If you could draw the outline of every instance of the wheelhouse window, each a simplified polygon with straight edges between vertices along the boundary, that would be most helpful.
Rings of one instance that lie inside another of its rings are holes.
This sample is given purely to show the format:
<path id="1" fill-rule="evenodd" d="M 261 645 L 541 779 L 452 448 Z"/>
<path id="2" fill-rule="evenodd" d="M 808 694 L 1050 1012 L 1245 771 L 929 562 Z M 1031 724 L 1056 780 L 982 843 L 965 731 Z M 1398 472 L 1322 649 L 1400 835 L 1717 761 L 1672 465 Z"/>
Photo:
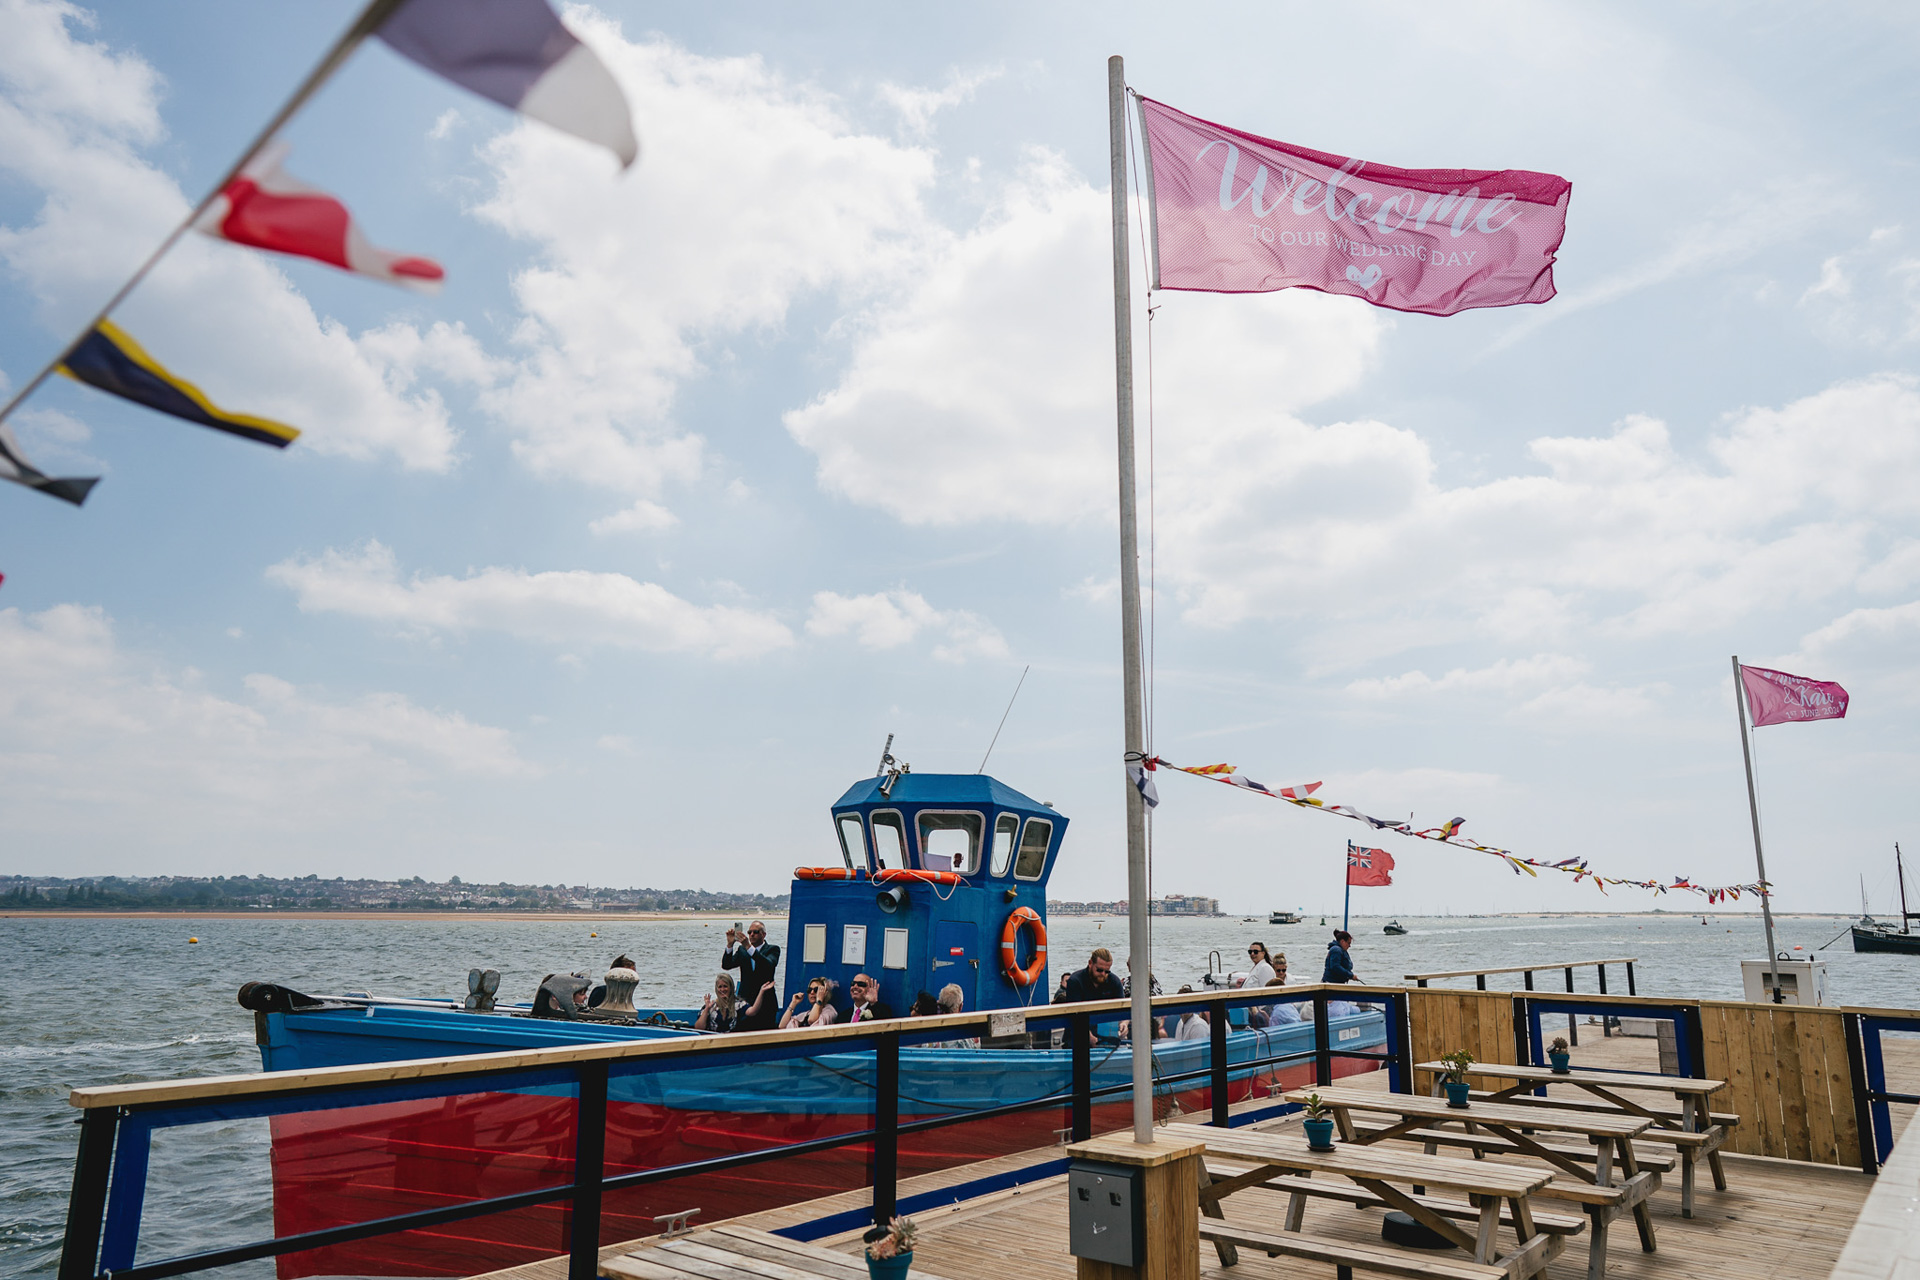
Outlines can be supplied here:
<path id="1" fill-rule="evenodd" d="M 950 871 L 965 875 L 977 873 L 984 826 L 984 816 L 977 812 L 922 811 L 918 817 L 922 869 L 937 871 Z"/>
<path id="2" fill-rule="evenodd" d="M 1051 837 L 1052 825 L 1049 820 L 1034 818 L 1028 820 L 1020 844 L 1015 869 L 1015 877 L 1019 879 L 1038 879 L 1044 870 Z"/>
<path id="3" fill-rule="evenodd" d="M 867 855 L 860 815 L 856 812 L 837 814 L 836 821 L 843 856 L 848 870 L 867 869 Z"/>
<path id="4" fill-rule="evenodd" d="M 905 828 L 901 814 L 896 811 L 874 811 L 870 818 L 876 864 L 874 870 L 907 867 L 907 846 Z"/>
<path id="5" fill-rule="evenodd" d="M 993 876 L 1006 876 L 1012 863 L 1019 823 L 1018 817 L 1013 814 L 1000 814 L 995 825 L 991 869 Z"/>

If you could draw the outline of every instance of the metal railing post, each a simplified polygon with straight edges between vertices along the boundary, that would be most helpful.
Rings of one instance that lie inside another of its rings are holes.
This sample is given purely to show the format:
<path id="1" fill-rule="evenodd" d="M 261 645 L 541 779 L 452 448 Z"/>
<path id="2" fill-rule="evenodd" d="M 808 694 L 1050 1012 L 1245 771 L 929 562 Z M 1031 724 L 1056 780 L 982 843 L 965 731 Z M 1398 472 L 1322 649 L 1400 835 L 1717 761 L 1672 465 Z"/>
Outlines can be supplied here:
<path id="1" fill-rule="evenodd" d="M 1705 1059 L 1704 1021 L 1700 1007 L 1696 1004 L 1686 1007 L 1684 1021 L 1687 1038 L 1688 1059 L 1688 1074 L 1693 1078 L 1707 1078 L 1707 1065 Z M 1703 1112 L 1710 1109 L 1704 1101 L 1700 1104 Z M 1703 1114 L 1703 1126 L 1707 1123 Z"/>
<path id="2" fill-rule="evenodd" d="M 605 1161 L 609 1067 L 605 1061 L 583 1063 L 579 1070 L 569 1262 L 568 1280 L 596 1280 Z"/>
<path id="3" fill-rule="evenodd" d="M 1871 1109 L 1869 1103 L 1869 1086 L 1862 1039 L 1862 1018 L 1855 1014 L 1843 1014 L 1854 1117 L 1858 1136 L 1860 1168 L 1867 1174 L 1877 1174 L 1879 1166 Z"/>
<path id="4" fill-rule="evenodd" d="M 1578 1046 L 1577 1013 L 1569 1012 L 1569 1040 L 1570 1046 Z M 1566 991 L 1571 994 L 1575 991 L 1573 967 L 1569 966 L 1564 969 Z"/>
<path id="5" fill-rule="evenodd" d="M 1413 1093 L 1410 1001 L 1404 990 L 1390 996 L 1388 1006 L 1390 1047 L 1393 1057 L 1389 1065 L 1389 1090 L 1393 1092 Z"/>
<path id="6" fill-rule="evenodd" d="M 1631 996 L 1637 995 L 1635 981 L 1634 962 L 1630 960 L 1625 963 L 1629 994 Z"/>
<path id="7" fill-rule="evenodd" d="M 1088 1014 L 1076 1014 L 1070 1018 L 1067 1031 L 1071 1052 L 1071 1137 L 1074 1142 L 1086 1142 L 1091 1136 L 1091 1020 Z"/>
<path id="8" fill-rule="evenodd" d="M 1487 990 L 1486 976 L 1484 973 L 1475 975 L 1476 983 L 1476 989 L 1482 991 Z"/>
<path id="9" fill-rule="evenodd" d="M 1524 989 L 1530 991 L 1534 991 L 1534 971 L 1529 969 L 1524 972 Z"/>
<path id="10" fill-rule="evenodd" d="M 87 1110 L 80 1119 L 81 1131 L 64 1241 L 58 1272 L 59 1280 L 92 1280 L 98 1255 L 115 1139 L 120 1116 L 119 1108 L 103 1107 Z"/>
<path id="11" fill-rule="evenodd" d="M 1598 976 L 1598 992 L 1605 996 L 1608 992 L 1606 967 L 1603 963 L 1597 966 Z M 1610 1037 L 1612 1018 L 1603 1006 L 1601 1013 L 1601 1024 L 1604 1038 Z"/>
<path id="12" fill-rule="evenodd" d="M 890 1032 L 879 1036 L 875 1046 L 876 1062 L 875 1128 L 873 1172 L 873 1217 L 876 1225 L 886 1225 L 896 1216 L 897 1201 L 899 1098 L 899 1032 Z"/>
<path id="13" fill-rule="evenodd" d="M 1315 1073 L 1316 1085 L 1322 1087 L 1330 1086 L 1333 1082 L 1330 1026 L 1327 993 L 1323 990 L 1314 992 L 1313 998 L 1315 1035 Z"/>
<path id="14" fill-rule="evenodd" d="M 1217 1127 L 1230 1128 L 1230 1076 L 1228 1058 L 1228 1022 L 1226 1005 L 1222 1004 L 1215 1007 L 1210 1024 L 1209 1046 L 1210 1062 L 1211 1123 Z"/>

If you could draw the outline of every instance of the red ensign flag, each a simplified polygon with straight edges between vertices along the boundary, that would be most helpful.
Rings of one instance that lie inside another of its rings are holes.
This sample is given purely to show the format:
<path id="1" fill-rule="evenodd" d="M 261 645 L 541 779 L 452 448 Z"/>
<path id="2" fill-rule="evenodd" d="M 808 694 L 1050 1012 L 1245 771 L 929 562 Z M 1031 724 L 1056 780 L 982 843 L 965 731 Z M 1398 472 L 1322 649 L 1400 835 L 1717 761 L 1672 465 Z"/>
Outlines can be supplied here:
<path id="1" fill-rule="evenodd" d="M 1385 849 L 1373 848 L 1363 848 L 1349 844 L 1347 864 L 1347 884 L 1353 886 L 1386 886 L 1391 884 L 1390 873 L 1395 865 L 1392 857 Z"/>

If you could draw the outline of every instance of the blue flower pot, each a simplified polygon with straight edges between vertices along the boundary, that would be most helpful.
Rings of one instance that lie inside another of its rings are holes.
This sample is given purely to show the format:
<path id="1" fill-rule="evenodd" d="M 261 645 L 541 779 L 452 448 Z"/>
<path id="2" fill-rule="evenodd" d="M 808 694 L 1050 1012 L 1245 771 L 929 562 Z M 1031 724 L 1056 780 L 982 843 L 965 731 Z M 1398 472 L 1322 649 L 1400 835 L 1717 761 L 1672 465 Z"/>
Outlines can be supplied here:
<path id="1" fill-rule="evenodd" d="M 1464 1081 L 1445 1081 L 1444 1085 L 1449 1106 L 1455 1108 L 1466 1108 L 1469 1104 L 1470 1082 Z"/>
<path id="2" fill-rule="evenodd" d="M 1304 1127 L 1311 1149 L 1319 1151 L 1329 1151 L 1333 1149 L 1332 1135 L 1335 1121 L 1327 1118 L 1309 1118 L 1304 1121 Z"/>
<path id="3" fill-rule="evenodd" d="M 1558 1074 L 1570 1074 L 1570 1052 L 1549 1052 L 1548 1056 L 1550 1060 L 1551 1070 Z"/>
<path id="4" fill-rule="evenodd" d="M 868 1257 L 866 1261 L 871 1280 L 904 1280 L 911 1266 L 913 1254 L 908 1252 L 886 1259 L 876 1259 Z"/>

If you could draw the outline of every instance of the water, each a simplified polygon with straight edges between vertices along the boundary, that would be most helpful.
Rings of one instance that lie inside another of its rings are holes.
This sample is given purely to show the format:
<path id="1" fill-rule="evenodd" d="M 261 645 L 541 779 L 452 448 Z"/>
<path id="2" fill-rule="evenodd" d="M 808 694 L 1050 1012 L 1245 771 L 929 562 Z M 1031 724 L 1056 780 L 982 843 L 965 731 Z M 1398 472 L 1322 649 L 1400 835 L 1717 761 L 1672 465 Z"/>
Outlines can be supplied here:
<path id="1" fill-rule="evenodd" d="M 466 969 L 480 963 L 503 971 L 502 996 L 526 1000 L 544 973 L 561 970 L 599 971 L 620 951 L 640 959 L 639 1004 L 692 1005 L 711 984 L 728 921 L 300 920 L 265 917 L 189 919 L 0 919 L 0 954 L 10 955 L 14 977 L 0 993 L 0 1124 L 9 1139 L 0 1151 L 0 1274 L 51 1278 L 55 1273 L 76 1141 L 69 1087 L 258 1071 L 251 1018 L 233 999 L 246 979 L 271 979 L 314 993 L 366 988 L 380 994 L 463 995 Z M 1592 918 L 1402 918 L 1409 936 L 1385 938 L 1379 918 L 1355 918 L 1353 961 L 1362 980 L 1394 982 L 1407 973 L 1634 955 L 1640 994 L 1739 998 L 1739 959 L 1763 953 L 1759 922 L 1748 916 Z M 250 1122 L 162 1133 L 155 1139 L 142 1260 L 270 1235 L 266 1124 Z M 1157 919 L 1157 972 L 1168 992 L 1199 976 L 1215 949 L 1227 967 L 1245 966 L 1245 943 L 1257 939 L 1290 957 L 1293 981 L 1317 980 L 1328 934 L 1314 922 L 1286 927 L 1222 919 Z M 1915 968 L 1904 956 L 1852 954 L 1844 940 L 1825 952 L 1835 1001 L 1907 1008 L 1915 1004 Z M 1127 953 L 1125 920 L 1062 917 L 1050 924 L 1050 950 L 1057 963 L 1079 965 L 1092 947 L 1107 946 L 1122 963 Z M 1812 952 L 1844 928 L 1841 920 L 1791 917 L 1777 921 L 1779 944 Z M 226 1269 L 222 1276 L 270 1277 L 270 1264 Z M 1577 977 L 1582 991 L 1595 990 L 1590 969 Z M 1624 991 L 1624 973 L 1610 973 L 1612 989 Z"/>

